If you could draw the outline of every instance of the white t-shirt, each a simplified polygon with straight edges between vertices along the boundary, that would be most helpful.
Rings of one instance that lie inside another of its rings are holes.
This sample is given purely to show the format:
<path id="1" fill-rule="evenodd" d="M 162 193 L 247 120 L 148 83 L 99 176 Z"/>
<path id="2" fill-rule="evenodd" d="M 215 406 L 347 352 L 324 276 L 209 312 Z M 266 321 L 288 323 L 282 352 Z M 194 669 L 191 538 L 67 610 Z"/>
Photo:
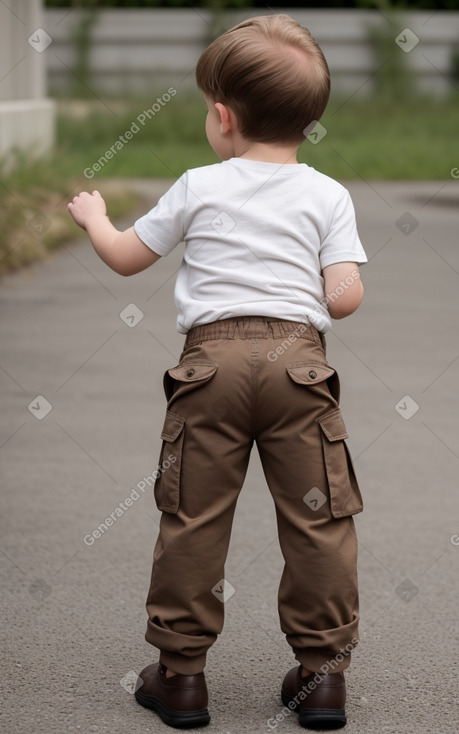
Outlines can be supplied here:
<path id="1" fill-rule="evenodd" d="M 326 266 L 343 261 L 365 263 L 367 259 L 357 232 L 354 209 L 349 193 L 342 185 L 305 164 L 279 164 L 234 158 L 220 163 L 189 170 L 180 177 L 150 212 L 136 221 L 134 227 L 140 239 L 157 254 L 166 257 L 180 242 L 185 241 L 184 256 L 176 279 L 175 302 L 178 309 L 177 330 L 183 334 L 194 326 L 236 316 L 259 315 L 300 322 L 310 322 L 323 333 L 331 329 L 331 320 L 324 300 L 324 281 L 320 272 Z"/>

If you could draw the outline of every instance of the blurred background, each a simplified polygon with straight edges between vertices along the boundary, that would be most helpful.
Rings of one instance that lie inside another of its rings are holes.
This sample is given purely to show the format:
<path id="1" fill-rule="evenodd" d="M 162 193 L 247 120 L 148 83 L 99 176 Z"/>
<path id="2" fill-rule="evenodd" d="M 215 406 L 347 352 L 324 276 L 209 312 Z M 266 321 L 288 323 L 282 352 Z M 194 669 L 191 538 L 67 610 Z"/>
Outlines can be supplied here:
<path id="1" fill-rule="evenodd" d="M 355 205 L 359 232 L 370 262 L 362 271 L 366 295 L 361 309 L 327 333 L 327 360 L 337 366 L 343 388 L 341 402 L 366 509 L 358 518 L 361 639 L 348 675 L 349 734 L 451 734 L 457 730 L 457 687 L 459 536 L 457 491 L 459 466 L 458 220 L 459 162 L 459 0 L 411 0 L 404 3 L 325 0 L 269 6 L 250 2 L 68 2 L 49 0 L 0 0 L 0 393 L 2 397 L 0 551 L 2 676 L 0 730 L 7 734 L 165 732 L 167 727 L 135 704 L 126 680 L 157 657 L 144 639 L 152 544 L 160 517 L 151 488 L 92 546 L 85 541 L 156 467 L 165 410 L 161 375 L 179 360 L 184 336 L 175 332 L 174 281 L 183 256 L 183 245 L 132 280 L 115 274 L 101 260 L 67 212 L 67 202 L 80 191 L 100 189 L 116 224 L 128 228 L 186 168 L 217 162 L 204 133 L 206 107 L 194 84 L 194 68 L 201 52 L 216 35 L 249 15 L 285 11 L 307 26 L 323 48 L 332 73 L 332 98 L 320 123 L 300 148 L 300 159 L 348 186 Z M 253 451 L 233 530 L 225 575 L 236 591 L 225 610 L 225 633 L 211 650 L 208 664 L 213 733 L 265 734 L 280 711 L 279 683 L 293 661 L 278 626 L 276 594 L 282 566 L 274 513 L 257 453 Z M 299 724 L 292 718 L 277 729 L 278 734 L 296 733 Z"/>
<path id="2" fill-rule="evenodd" d="M 299 159 L 342 181 L 355 179 L 426 180 L 451 178 L 459 122 L 459 18 L 457 0 L 312 0 L 311 4 L 289 0 L 272 8 L 252 0 L 84 0 L 6 0 L 0 4 L 0 224 L 2 232 L 0 273 L 39 258 L 77 232 L 66 212 L 66 201 L 80 190 L 101 188 L 116 216 L 126 215 L 138 205 L 138 194 L 119 179 L 158 178 L 175 179 L 188 168 L 217 161 L 204 134 L 205 107 L 195 85 L 194 68 L 200 53 L 214 37 L 249 15 L 286 11 L 308 27 L 323 49 L 332 72 L 332 98 L 322 121 L 323 133 L 301 146 Z"/>

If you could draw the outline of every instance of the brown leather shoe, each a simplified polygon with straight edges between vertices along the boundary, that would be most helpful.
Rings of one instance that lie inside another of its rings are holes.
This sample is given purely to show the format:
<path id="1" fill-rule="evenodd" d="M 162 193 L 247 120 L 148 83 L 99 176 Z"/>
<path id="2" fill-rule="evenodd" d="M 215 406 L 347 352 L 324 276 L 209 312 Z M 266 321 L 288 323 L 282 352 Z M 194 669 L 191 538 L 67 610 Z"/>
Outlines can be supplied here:
<path id="1" fill-rule="evenodd" d="M 207 725 L 211 719 L 207 709 L 208 701 L 208 696 L 204 673 L 192 675 L 184 675 L 178 674 L 170 678 L 166 678 L 166 667 L 159 662 L 146 667 L 139 675 L 143 682 L 135 693 L 136 700 L 143 706 L 155 710 L 167 725 L 177 728 L 188 728 Z"/>
<path id="2" fill-rule="evenodd" d="M 299 722 L 302 726 L 313 729 L 332 729 L 344 727 L 346 723 L 345 707 L 346 693 L 344 676 L 342 672 L 324 675 L 320 673 L 312 673 L 305 678 L 301 677 L 302 665 L 292 668 L 286 675 L 283 682 L 281 695 L 283 703 L 291 709 L 299 712 Z"/>

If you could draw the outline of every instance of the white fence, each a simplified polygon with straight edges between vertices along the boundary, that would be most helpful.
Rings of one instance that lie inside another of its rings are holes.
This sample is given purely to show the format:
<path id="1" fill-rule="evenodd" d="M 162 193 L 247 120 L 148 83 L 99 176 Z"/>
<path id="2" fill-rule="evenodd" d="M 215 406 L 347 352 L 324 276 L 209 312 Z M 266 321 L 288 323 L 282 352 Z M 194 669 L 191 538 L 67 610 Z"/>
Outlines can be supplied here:
<path id="1" fill-rule="evenodd" d="M 331 70 L 333 86 L 344 91 L 358 91 L 362 94 L 371 91 L 380 66 L 385 62 L 390 64 L 392 55 L 403 55 L 415 73 L 417 87 L 424 91 L 443 93 L 456 84 L 451 76 L 453 45 L 459 43 L 459 12 L 410 12 L 395 21 L 376 11 L 354 10 L 321 10 L 294 9 L 285 11 L 308 27 L 323 49 Z M 232 11 L 217 19 L 211 12 L 200 9 L 99 10 L 93 27 L 90 60 L 91 75 L 89 86 L 94 93 L 136 92 L 158 90 L 174 85 L 178 89 L 194 88 L 194 68 L 200 53 L 216 33 L 240 21 L 249 14 L 257 14 L 263 11 Z M 75 76 L 77 54 L 74 36 L 81 24 L 84 11 L 61 8 L 45 11 L 45 28 L 54 41 L 46 53 L 50 89 L 65 90 L 80 83 Z M 369 35 L 370 28 L 386 29 L 393 40 L 386 51 L 387 58 L 377 60 Z"/>

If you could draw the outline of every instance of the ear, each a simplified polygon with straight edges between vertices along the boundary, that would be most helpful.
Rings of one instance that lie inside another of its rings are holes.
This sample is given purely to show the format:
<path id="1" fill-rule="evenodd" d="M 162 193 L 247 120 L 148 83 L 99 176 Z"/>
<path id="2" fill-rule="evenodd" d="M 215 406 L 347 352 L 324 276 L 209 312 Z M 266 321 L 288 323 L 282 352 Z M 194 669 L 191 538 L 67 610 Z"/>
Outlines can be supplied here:
<path id="1" fill-rule="evenodd" d="M 220 120 L 220 132 L 223 134 L 236 131 L 238 127 L 236 117 L 232 109 L 220 103 L 215 103 L 215 107 L 219 116 Z"/>

